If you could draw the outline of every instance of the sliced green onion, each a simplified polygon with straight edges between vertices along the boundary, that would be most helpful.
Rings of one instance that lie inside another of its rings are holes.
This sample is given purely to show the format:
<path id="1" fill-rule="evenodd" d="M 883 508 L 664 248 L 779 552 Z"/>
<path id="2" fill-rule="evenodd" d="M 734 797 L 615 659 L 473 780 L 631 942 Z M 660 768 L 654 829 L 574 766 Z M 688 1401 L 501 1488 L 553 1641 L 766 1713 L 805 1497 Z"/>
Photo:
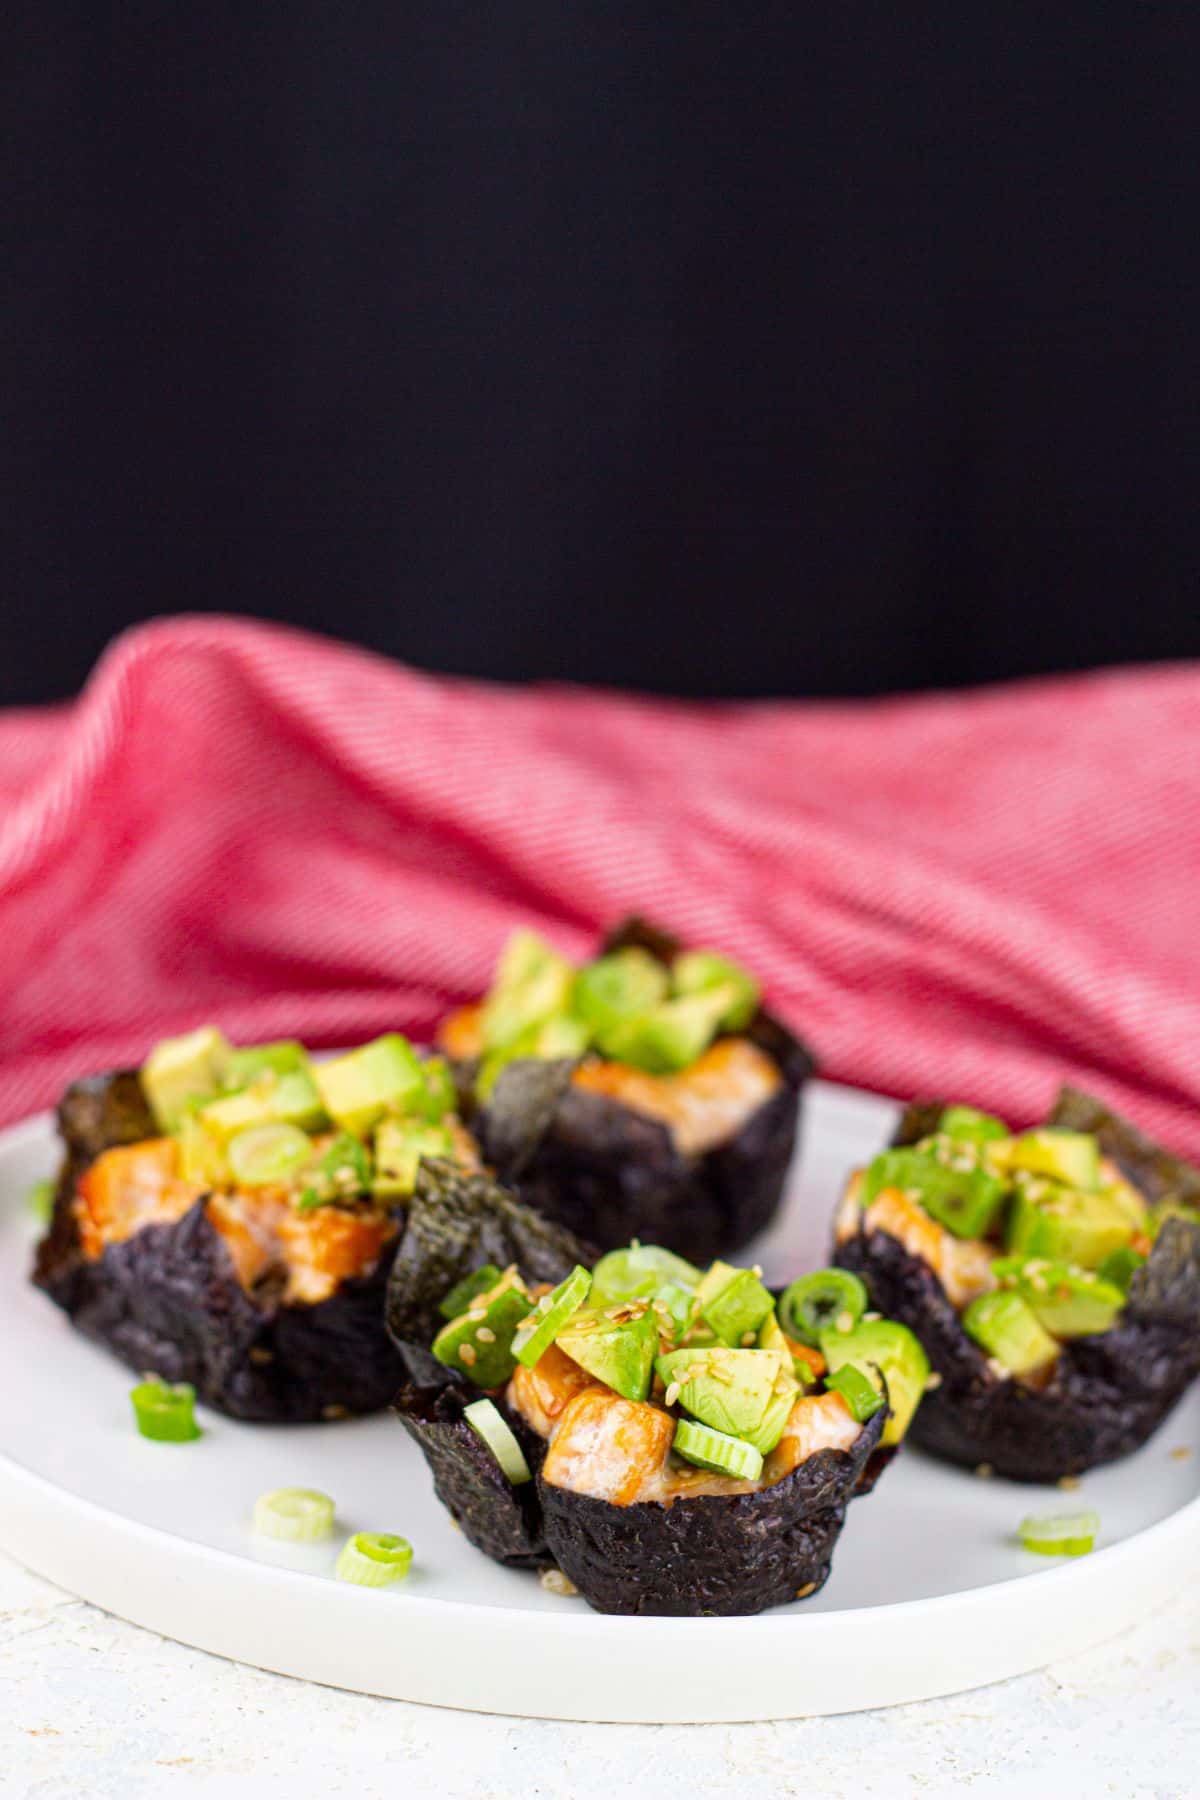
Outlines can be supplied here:
<path id="1" fill-rule="evenodd" d="M 148 1439 L 164 1442 L 186 1442 L 200 1438 L 201 1432 L 194 1418 L 195 1388 L 189 1383 L 169 1384 L 154 1376 L 148 1376 L 131 1390 L 130 1396 L 139 1433 Z"/>
<path id="2" fill-rule="evenodd" d="M 487 1292 L 499 1282 L 502 1270 L 489 1262 L 464 1277 L 452 1287 L 439 1304 L 439 1311 L 442 1317 L 448 1321 L 456 1319 L 469 1308 L 470 1303 L 477 1295 Z"/>
<path id="3" fill-rule="evenodd" d="M 708 1426 L 687 1420 L 680 1420 L 676 1428 L 672 1448 L 679 1456 L 701 1468 L 752 1481 L 760 1478 L 763 1468 L 763 1456 L 759 1450 L 747 1442 Z"/>
<path id="4" fill-rule="evenodd" d="M 1025 1549 L 1038 1554 L 1078 1556 L 1093 1551 L 1100 1524 L 1099 1515 L 1093 1510 L 1082 1510 L 1077 1512 L 1025 1517 L 1018 1528 L 1019 1539 Z"/>
<path id="5" fill-rule="evenodd" d="M 862 1281 L 851 1272 L 834 1268 L 814 1272 L 800 1277 L 789 1285 L 778 1302 L 777 1315 L 786 1335 L 813 1347 L 817 1346 L 821 1332 L 833 1329 L 850 1332 L 862 1317 L 868 1305 L 868 1293 Z"/>
<path id="6" fill-rule="evenodd" d="M 407 1573 L 411 1564 L 413 1553 L 411 1544 L 404 1538 L 393 1534 L 360 1532 L 349 1538 L 338 1556 L 335 1572 L 338 1579 L 356 1585 L 368 1587 L 383 1587 L 403 1578 Z"/>
<path id="7" fill-rule="evenodd" d="M 701 1270 L 663 1247 L 635 1242 L 629 1246 L 609 1252 L 597 1262 L 592 1272 L 592 1299 L 594 1304 L 602 1305 L 640 1298 L 649 1298 L 668 1282 L 694 1289 L 701 1279 Z"/>
<path id="8" fill-rule="evenodd" d="M 286 1183 L 312 1156 L 312 1144 L 307 1135 L 297 1127 L 283 1123 L 265 1123 L 240 1132 L 231 1139 L 228 1148 L 228 1159 L 235 1181 L 242 1187 L 270 1186 Z"/>
<path id="9" fill-rule="evenodd" d="M 865 1424 L 884 1404 L 883 1397 L 867 1375 L 852 1363 L 846 1363 L 828 1373 L 825 1378 L 826 1390 L 839 1391 L 857 1422 Z"/>
<path id="10" fill-rule="evenodd" d="M 53 1212 L 55 1184 L 52 1179 L 46 1178 L 34 1183 L 29 1192 L 27 1202 L 29 1211 L 38 1222 L 44 1225 L 49 1223 Z"/>
<path id="11" fill-rule="evenodd" d="M 520 1485 L 532 1479 L 531 1471 L 516 1436 L 493 1402 L 483 1398 L 464 1407 L 462 1416 L 490 1449 L 505 1476 L 514 1485 Z"/>
<path id="12" fill-rule="evenodd" d="M 529 1321 L 515 1335 L 512 1341 L 512 1353 L 523 1366 L 532 1368 L 587 1297 L 591 1286 L 591 1275 L 587 1269 L 577 1264 L 569 1276 L 552 1291 L 539 1299 Z"/>
<path id="13" fill-rule="evenodd" d="M 261 1535 L 285 1542 L 303 1543 L 314 1542 L 329 1536 L 333 1527 L 335 1511 L 334 1500 L 318 1490 L 298 1487 L 284 1487 L 266 1492 L 256 1500 L 254 1510 L 254 1529 Z"/>

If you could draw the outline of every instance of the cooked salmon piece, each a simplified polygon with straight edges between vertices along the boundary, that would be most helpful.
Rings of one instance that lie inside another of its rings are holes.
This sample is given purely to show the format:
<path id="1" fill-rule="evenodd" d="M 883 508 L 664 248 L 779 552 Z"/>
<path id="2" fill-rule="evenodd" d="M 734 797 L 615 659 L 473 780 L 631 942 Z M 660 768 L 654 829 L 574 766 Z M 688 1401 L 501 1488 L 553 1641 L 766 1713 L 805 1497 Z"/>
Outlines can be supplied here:
<path id="1" fill-rule="evenodd" d="M 598 1384 L 594 1378 L 556 1345 L 552 1343 L 531 1370 L 518 1364 L 509 1383 L 509 1397 L 512 1404 L 534 1431 L 544 1438 L 550 1438 L 564 1410 L 576 1395 Z"/>
<path id="2" fill-rule="evenodd" d="M 172 1138 L 157 1138 L 105 1150 L 78 1179 L 74 1206 L 81 1248 L 88 1259 L 97 1260 L 108 1245 L 123 1242 L 149 1223 L 173 1223 L 184 1215 L 204 1190 L 179 1178 L 178 1170 L 178 1143 Z"/>
<path id="3" fill-rule="evenodd" d="M 659 1497 L 664 1469 L 675 1430 L 675 1420 L 666 1412 L 646 1403 L 627 1400 L 600 1386 L 578 1393 L 565 1407 L 543 1464 L 543 1479 L 553 1485 L 622 1506 Z"/>
<path id="4" fill-rule="evenodd" d="M 287 1206 L 279 1222 L 278 1233 L 288 1277 L 285 1301 L 315 1303 L 328 1298 L 346 1278 L 366 1276 L 373 1270 L 385 1245 L 397 1234 L 398 1226 L 390 1216 L 369 1207 L 350 1209 L 337 1206 L 319 1206 L 303 1212 Z"/>
<path id="5" fill-rule="evenodd" d="M 799 1397 L 794 1404 L 778 1444 L 764 1461 L 763 1484 L 769 1485 L 781 1480 L 809 1457 L 824 1449 L 848 1451 L 857 1440 L 862 1428 L 839 1392 Z"/>

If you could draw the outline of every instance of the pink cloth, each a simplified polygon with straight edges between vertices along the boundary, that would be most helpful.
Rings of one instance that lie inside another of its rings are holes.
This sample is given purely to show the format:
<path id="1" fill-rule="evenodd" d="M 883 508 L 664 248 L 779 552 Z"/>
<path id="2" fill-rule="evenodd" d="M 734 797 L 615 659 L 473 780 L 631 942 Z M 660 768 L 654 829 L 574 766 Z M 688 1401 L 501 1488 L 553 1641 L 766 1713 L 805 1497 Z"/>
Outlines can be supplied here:
<path id="1" fill-rule="evenodd" d="M 214 1019 L 236 1040 L 294 1033 L 322 1046 L 393 1028 L 425 1036 L 448 1005 L 479 994 L 507 931 L 527 922 L 577 956 L 588 952 L 601 928 L 634 909 L 741 958 L 762 976 L 773 1005 L 813 1044 L 828 1076 L 903 1097 L 938 1092 L 993 1107 L 1021 1122 L 1040 1114 L 1064 1077 L 1097 1089 L 1182 1151 L 1200 1152 L 1200 968 L 1195 899 L 1200 870 L 1200 671 L 1186 667 L 1097 674 L 966 695 L 841 704 L 687 705 L 556 688 L 519 691 L 427 676 L 337 644 L 234 619 L 178 618 L 136 629 L 110 648 L 77 704 L 0 718 L 0 1115 L 8 1121 L 51 1102 L 72 1076 L 140 1059 L 156 1037 Z"/>

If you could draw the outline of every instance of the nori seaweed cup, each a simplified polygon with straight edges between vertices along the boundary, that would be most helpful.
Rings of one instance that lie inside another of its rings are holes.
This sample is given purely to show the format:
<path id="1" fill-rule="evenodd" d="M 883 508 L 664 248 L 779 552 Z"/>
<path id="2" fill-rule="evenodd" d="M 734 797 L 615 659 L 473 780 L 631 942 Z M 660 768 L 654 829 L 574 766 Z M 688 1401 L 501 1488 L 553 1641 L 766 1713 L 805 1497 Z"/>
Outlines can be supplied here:
<path id="1" fill-rule="evenodd" d="M 384 1330 L 382 1313 L 388 1275 L 398 1240 L 387 1246 L 371 1274 L 343 1282 L 331 1297 L 315 1304 L 288 1303 L 267 1283 L 249 1293 L 239 1281 L 223 1239 L 207 1219 L 202 1197 L 175 1223 L 149 1225 L 90 1260 L 81 1251 L 72 1202 L 78 1177 L 105 1149 L 155 1136 L 157 1131 L 136 1071 L 123 1071 L 72 1084 L 57 1111 L 66 1151 L 49 1230 L 38 1246 L 33 1280 L 66 1312 L 78 1329 L 137 1370 L 192 1384 L 202 1402 L 235 1418 L 262 1422 L 303 1423 L 382 1410 L 403 1380 L 403 1361 Z"/>
<path id="2" fill-rule="evenodd" d="M 700 1264 L 735 1251 L 769 1224 L 779 1205 L 798 1133 L 802 1088 L 817 1064 L 808 1049 L 775 1017 L 761 1008 L 743 1034 L 771 1058 L 783 1078 L 780 1086 L 727 1141 L 699 1155 L 681 1152 L 665 1122 L 637 1112 L 606 1095 L 571 1085 L 573 1062 L 517 1061 L 502 1071 L 487 1103 L 475 1111 L 471 1124 L 487 1161 L 527 1204 L 608 1250 L 637 1239 L 662 1244 Z M 680 947 L 674 938 L 641 920 L 631 920 L 609 935 L 603 953 L 636 945 L 668 964 Z M 460 1091 L 470 1105 L 471 1067 L 461 1070 Z"/>
<path id="3" fill-rule="evenodd" d="M 1048 1384 L 1037 1389 L 1002 1375 L 966 1332 L 936 1273 L 885 1232 L 860 1230 L 835 1246 L 835 1262 L 861 1276 L 877 1309 L 909 1326 L 922 1341 L 940 1382 L 926 1392 L 910 1429 L 911 1440 L 934 1455 L 968 1468 L 986 1465 L 997 1475 L 1021 1482 L 1050 1483 L 1131 1454 L 1147 1441 L 1200 1372 L 1200 1226 L 1171 1217 L 1163 1223 L 1146 1262 L 1133 1276 L 1126 1305 L 1110 1331 L 1065 1342 Z M 1065 1088 L 1046 1123 L 1097 1134 L 1103 1149 L 1148 1199 L 1194 1198 L 1200 1190 L 1200 1175 L 1151 1143 L 1132 1126 L 1086 1095 Z M 929 1134 L 943 1108 L 937 1103 L 908 1108 L 893 1141 L 907 1145 Z"/>
<path id="4" fill-rule="evenodd" d="M 863 1428 L 851 1451 L 820 1451 L 775 1485 L 753 1493 L 683 1497 L 668 1505 L 644 1502 L 623 1507 L 546 1483 L 540 1472 L 546 1446 L 498 1394 L 491 1396 L 520 1441 L 535 1479 L 513 1488 L 463 1416 L 463 1406 L 479 1394 L 427 1353 L 439 1318 L 436 1304 L 454 1282 L 486 1263 L 516 1263 L 529 1281 L 556 1281 L 593 1255 L 585 1245 L 487 1182 L 444 1165 L 426 1164 L 393 1271 L 388 1309 L 389 1325 L 414 1375 L 395 1401 L 396 1416 L 427 1458 L 438 1495 L 472 1544 L 500 1563 L 524 1569 L 558 1566 L 596 1610 L 609 1613 L 686 1616 L 751 1614 L 814 1592 L 826 1581 L 849 1499 L 870 1489 L 890 1455 L 878 1447 L 888 1412 L 882 1408 Z"/>

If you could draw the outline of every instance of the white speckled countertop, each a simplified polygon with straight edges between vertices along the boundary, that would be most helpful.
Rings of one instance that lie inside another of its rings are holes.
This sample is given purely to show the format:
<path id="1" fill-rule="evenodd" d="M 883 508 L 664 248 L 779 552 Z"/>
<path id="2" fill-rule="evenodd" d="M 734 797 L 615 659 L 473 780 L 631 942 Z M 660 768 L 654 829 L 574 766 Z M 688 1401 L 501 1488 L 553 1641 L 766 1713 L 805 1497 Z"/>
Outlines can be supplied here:
<path id="1" fill-rule="evenodd" d="M 698 1794 L 741 1796 L 760 1784 L 768 1794 L 818 1797 L 957 1794 L 1064 1800 L 1177 1800 L 1200 1793 L 1200 1595 L 1182 1595 L 1170 1608 L 1098 1650 L 1035 1675 L 945 1700 L 850 1716 L 756 1725 L 678 1726 L 582 1725 L 457 1713 L 325 1689 L 231 1663 L 162 1639 L 71 1598 L 0 1555 L 0 1794 L 31 1800 L 136 1800 L 168 1794 L 282 1800 L 342 1795 L 393 1800 L 428 1795 L 448 1800 L 569 1795 L 578 1800 L 653 1793 L 657 1800 L 694 1800 Z"/>

